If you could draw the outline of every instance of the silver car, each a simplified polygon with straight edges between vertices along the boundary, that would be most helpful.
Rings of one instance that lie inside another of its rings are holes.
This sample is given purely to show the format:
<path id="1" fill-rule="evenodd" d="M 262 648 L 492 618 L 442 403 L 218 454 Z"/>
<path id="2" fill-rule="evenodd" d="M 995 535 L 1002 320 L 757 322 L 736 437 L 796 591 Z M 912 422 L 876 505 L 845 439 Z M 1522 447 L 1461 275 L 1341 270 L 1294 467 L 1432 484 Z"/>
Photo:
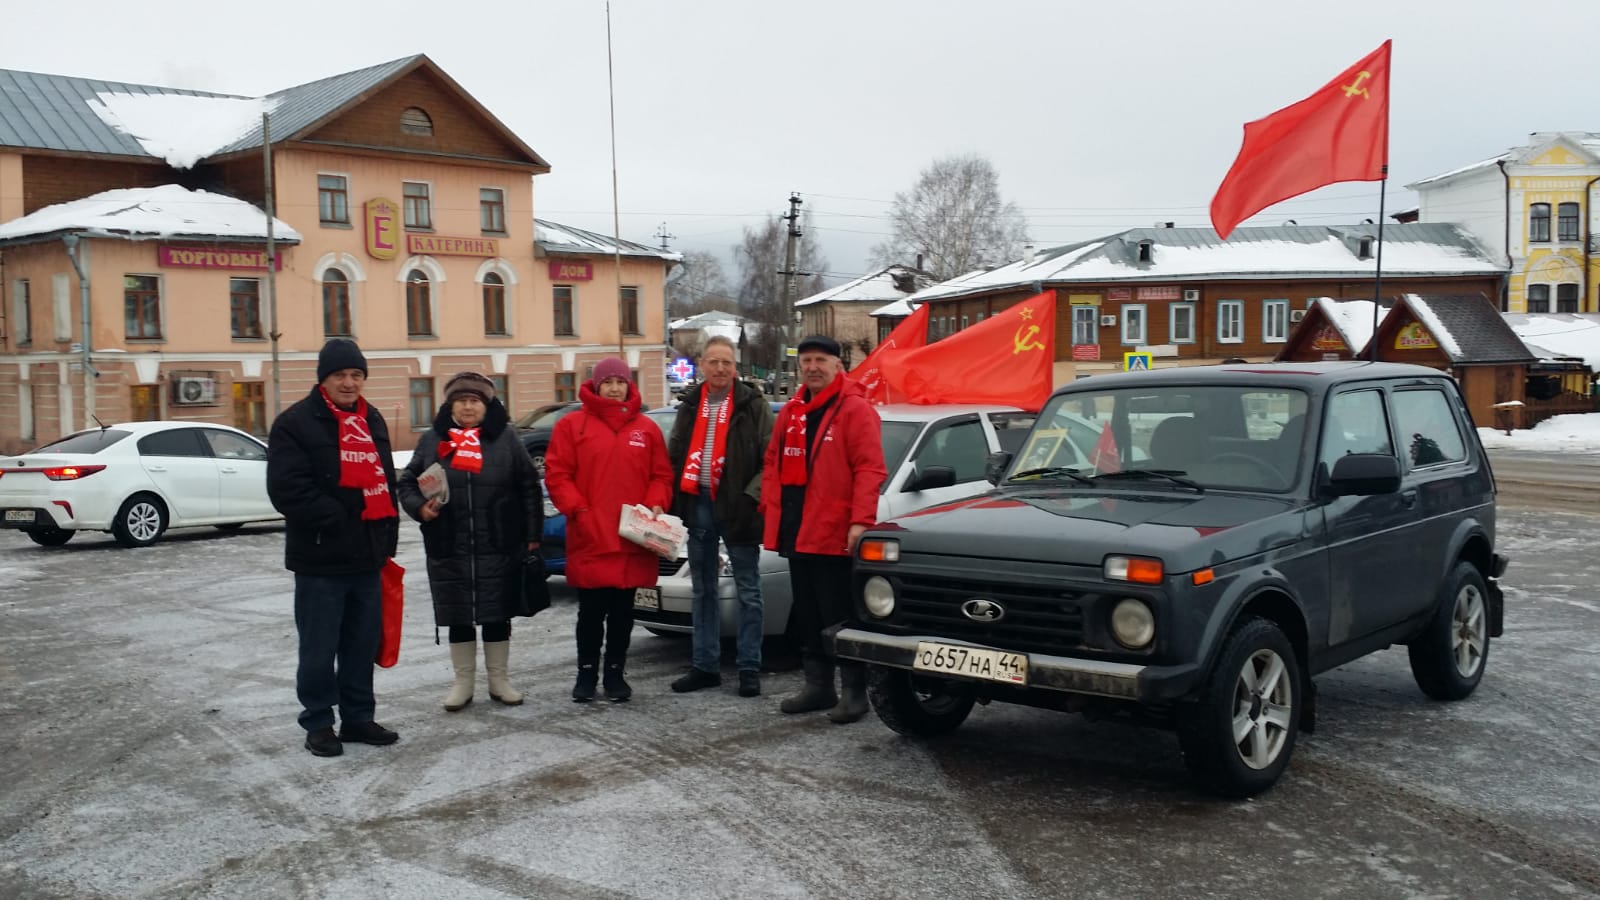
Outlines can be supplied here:
<path id="1" fill-rule="evenodd" d="M 878 517 L 880 521 L 925 507 L 981 493 L 991 488 L 984 471 L 988 454 L 1001 450 L 1016 452 L 1034 421 L 1035 414 L 1011 407 L 987 405 L 897 405 L 878 406 L 885 462 L 889 475 L 880 491 Z M 653 634 L 692 634 L 693 589 L 686 558 L 662 561 L 657 592 L 639 591 L 634 610 L 636 623 Z M 787 635 L 791 596 L 787 560 L 775 552 L 762 549 L 759 562 L 764 605 L 764 635 Z M 718 586 L 723 636 L 733 638 L 737 628 L 737 590 L 724 548 Z M 935 466 L 954 470 L 954 484 L 945 473 L 929 473 Z"/>

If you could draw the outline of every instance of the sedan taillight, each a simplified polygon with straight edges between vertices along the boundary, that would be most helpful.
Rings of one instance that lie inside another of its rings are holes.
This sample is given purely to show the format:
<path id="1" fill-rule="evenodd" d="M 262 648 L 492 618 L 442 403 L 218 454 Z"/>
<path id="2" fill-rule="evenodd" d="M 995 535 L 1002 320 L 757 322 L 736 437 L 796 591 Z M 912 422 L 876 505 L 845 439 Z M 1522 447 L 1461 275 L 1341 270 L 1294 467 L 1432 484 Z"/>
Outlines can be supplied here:
<path id="1" fill-rule="evenodd" d="M 106 469 L 106 465 L 83 465 L 81 466 L 66 466 L 45 468 L 41 471 L 50 481 L 68 481 L 81 479 Z"/>

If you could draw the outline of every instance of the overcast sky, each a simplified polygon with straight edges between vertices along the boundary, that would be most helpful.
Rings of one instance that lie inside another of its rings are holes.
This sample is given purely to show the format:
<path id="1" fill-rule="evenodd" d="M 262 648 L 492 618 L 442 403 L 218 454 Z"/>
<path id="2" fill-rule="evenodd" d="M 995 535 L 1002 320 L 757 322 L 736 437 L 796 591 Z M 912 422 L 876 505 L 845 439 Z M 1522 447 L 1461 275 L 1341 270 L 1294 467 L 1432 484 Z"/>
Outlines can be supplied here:
<path id="1" fill-rule="evenodd" d="M 829 264 L 830 284 L 866 271 L 868 249 L 886 234 L 889 203 L 934 157 L 975 151 L 996 164 L 1005 196 L 1023 208 L 1036 244 L 1049 246 L 1163 221 L 1205 226 L 1209 199 L 1238 150 L 1244 123 L 1304 97 L 1383 42 L 1394 39 L 1388 210 L 1415 204 L 1403 184 L 1499 153 L 1538 130 L 1600 130 L 1595 88 L 1600 1 L 1550 0 L 1530 8 L 1479 0 L 1373 3 L 1341 0 L 1077 2 L 822 0 L 783 4 L 758 0 L 613 0 L 611 11 L 622 237 L 649 243 L 664 222 L 674 249 L 727 253 L 744 228 L 783 211 L 790 191 L 802 194 Z M 419 52 L 428 55 L 554 166 L 534 183 L 537 216 L 610 233 L 612 178 L 607 89 L 607 25 L 603 0 L 354 3 L 296 0 L 251 4 L 78 0 L 69 4 L 6 2 L 0 33 L 0 67 L 254 95 Z M 1377 184 L 1339 184 L 1272 208 L 1253 223 L 1346 224 L 1377 216 Z"/>

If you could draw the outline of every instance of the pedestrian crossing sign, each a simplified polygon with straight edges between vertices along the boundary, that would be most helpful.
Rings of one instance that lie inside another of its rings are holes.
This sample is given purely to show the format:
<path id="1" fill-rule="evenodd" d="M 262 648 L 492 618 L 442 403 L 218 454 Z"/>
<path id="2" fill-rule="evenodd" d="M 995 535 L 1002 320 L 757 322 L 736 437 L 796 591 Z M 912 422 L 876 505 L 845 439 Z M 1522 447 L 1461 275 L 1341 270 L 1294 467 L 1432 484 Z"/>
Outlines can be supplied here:
<path id="1" fill-rule="evenodd" d="M 1147 371 L 1151 369 L 1152 354 L 1145 352 L 1125 352 L 1123 355 L 1124 371 Z"/>

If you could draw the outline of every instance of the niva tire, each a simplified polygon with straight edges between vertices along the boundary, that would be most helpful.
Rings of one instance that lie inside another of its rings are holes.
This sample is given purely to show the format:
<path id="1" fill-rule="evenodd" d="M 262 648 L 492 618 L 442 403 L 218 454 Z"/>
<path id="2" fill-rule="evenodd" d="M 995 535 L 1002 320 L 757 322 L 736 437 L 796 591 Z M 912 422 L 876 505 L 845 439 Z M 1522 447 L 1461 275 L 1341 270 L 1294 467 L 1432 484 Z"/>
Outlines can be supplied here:
<path id="1" fill-rule="evenodd" d="M 112 530 L 117 541 L 126 547 L 133 548 L 148 546 L 160 538 L 167 526 L 167 514 L 164 506 L 159 500 L 148 494 L 137 494 L 124 502 L 112 523 Z"/>
<path id="2" fill-rule="evenodd" d="M 949 733 L 959 727 L 971 713 L 975 700 L 970 693 L 951 690 L 949 684 L 940 680 L 916 676 L 905 670 L 876 666 L 868 666 L 867 694 L 872 707 L 884 724 L 897 733 L 912 736 L 932 737 Z"/>
<path id="3" fill-rule="evenodd" d="M 1470 562 L 1461 561 L 1443 585 L 1435 614 L 1423 631 L 1408 644 L 1408 653 L 1413 676 L 1420 689 L 1431 698 L 1444 701 L 1462 700 L 1474 692 L 1484 673 L 1489 652 L 1488 591 L 1481 574 Z"/>
<path id="4" fill-rule="evenodd" d="M 1252 616 L 1239 622 L 1227 639 L 1216 664 L 1201 687 L 1196 700 L 1179 714 L 1179 738 L 1187 768 L 1210 791 L 1228 797 L 1249 797 L 1273 787 L 1289 763 L 1298 732 L 1301 700 L 1303 695 L 1302 672 L 1290 641 L 1275 623 Z"/>

